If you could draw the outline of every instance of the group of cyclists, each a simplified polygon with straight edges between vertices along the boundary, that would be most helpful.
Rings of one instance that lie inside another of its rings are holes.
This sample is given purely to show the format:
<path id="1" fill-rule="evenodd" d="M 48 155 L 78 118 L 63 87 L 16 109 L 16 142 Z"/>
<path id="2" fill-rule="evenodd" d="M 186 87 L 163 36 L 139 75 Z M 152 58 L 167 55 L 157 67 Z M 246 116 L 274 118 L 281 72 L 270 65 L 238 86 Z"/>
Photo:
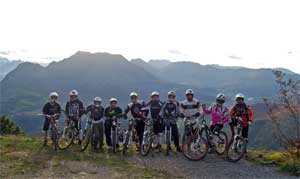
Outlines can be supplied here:
<path id="1" fill-rule="evenodd" d="M 248 142 L 248 129 L 252 122 L 253 118 L 253 112 L 250 106 L 245 103 L 244 95 L 240 93 L 235 96 L 236 104 L 230 109 L 225 106 L 225 95 L 221 93 L 216 95 L 216 101 L 209 106 L 202 104 L 194 97 L 194 93 L 192 89 L 187 89 L 185 93 L 186 99 L 181 102 L 177 101 L 175 91 L 169 91 L 167 95 L 167 101 L 161 102 L 159 92 L 155 91 L 151 93 L 149 102 L 145 102 L 141 100 L 136 92 L 130 92 L 130 102 L 123 111 L 118 105 L 118 99 L 114 98 L 110 99 L 108 107 L 104 108 L 100 97 L 95 97 L 93 103 L 85 108 L 82 101 L 79 98 L 78 90 L 71 90 L 69 94 L 70 99 L 66 104 L 63 110 L 57 101 L 59 96 L 57 92 L 51 92 L 49 95 L 49 101 L 43 106 L 43 114 L 47 116 L 56 114 L 60 114 L 64 111 L 66 116 L 65 126 L 68 126 L 72 120 L 79 132 L 78 139 L 80 145 L 83 137 L 82 121 L 83 114 L 88 114 L 88 117 L 92 124 L 92 130 L 95 137 L 93 143 L 93 149 L 102 151 L 104 144 L 103 134 L 105 134 L 106 144 L 110 149 L 112 146 L 111 131 L 116 129 L 112 122 L 116 118 L 130 119 L 135 121 L 134 125 L 138 138 L 136 151 L 139 151 L 143 141 L 143 136 L 145 128 L 144 118 L 151 118 L 153 121 L 153 132 L 155 136 L 155 150 L 162 151 L 163 136 L 165 128 L 165 119 L 171 119 L 172 138 L 177 152 L 182 152 L 179 142 L 179 135 L 177 123 L 178 119 L 182 119 L 191 121 L 195 127 L 199 126 L 201 117 L 205 115 L 211 115 L 210 131 L 220 131 L 227 122 L 229 122 L 233 138 L 235 134 L 234 129 L 238 122 L 237 116 L 242 120 L 241 136 Z M 43 131 L 45 132 L 44 141 L 44 145 L 47 145 L 47 139 L 50 122 L 49 118 L 45 117 Z M 60 116 L 56 115 L 55 117 L 57 121 Z M 147 114 L 144 110 L 147 109 Z"/>

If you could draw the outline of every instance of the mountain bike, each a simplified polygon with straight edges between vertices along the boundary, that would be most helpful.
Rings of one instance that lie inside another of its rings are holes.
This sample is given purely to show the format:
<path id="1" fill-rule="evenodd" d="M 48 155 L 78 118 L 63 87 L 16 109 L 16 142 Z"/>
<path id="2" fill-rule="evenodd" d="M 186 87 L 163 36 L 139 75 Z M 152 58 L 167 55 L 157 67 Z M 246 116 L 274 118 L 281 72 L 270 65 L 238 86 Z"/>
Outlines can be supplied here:
<path id="1" fill-rule="evenodd" d="M 52 144 L 54 148 L 55 152 L 59 148 L 58 143 L 59 134 L 57 124 L 58 119 L 56 119 L 60 114 L 49 115 L 41 114 L 41 115 L 46 117 L 46 118 L 50 120 L 50 128 L 51 136 Z"/>
<path id="2" fill-rule="evenodd" d="M 130 120 L 129 118 L 128 126 L 128 130 L 126 131 L 124 131 L 124 137 L 125 135 L 123 146 L 123 154 L 126 154 L 130 142 L 130 138 L 132 138 L 132 141 L 135 142 L 137 148 L 138 147 L 139 139 L 137 132 L 135 128 L 136 122 L 136 120 L 140 120 L 142 119 L 137 119 L 131 118 Z"/>
<path id="3" fill-rule="evenodd" d="M 236 162 L 243 158 L 246 152 L 247 145 L 246 141 L 242 136 L 241 131 L 242 133 L 242 127 L 243 121 L 241 117 L 237 117 L 236 120 L 237 120 L 237 124 L 236 129 L 237 127 L 237 132 L 235 135 L 233 140 L 230 144 L 228 148 L 227 155 L 227 159 L 232 162 Z"/>
<path id="4" fill-rule="evenodd" d="M 144 130 L 142 143 L 140 147 L 140 151 L 141 155 L 146 156 L 147 156 L 152 148 L 153 140 L 154 142 L 155 135 L 153 131 L 153 120 L 150 116 L 149 118 L 145 118 L 145 130 Z"/>
<path id="5" fill-rule="evenodd" d="M 205 134 L 207 143 L 210 148 L 214 148 L 216 153 L 219 155 L 223 155 L 226 151 L 228 144 L 228 139 L 226 133 L 222 131 L 220 131 L 220 129 L 217 125 L 213 131 L 211 131 L 204 118 L 203 116 L 202 119 L 200 131 L 200 135 L 202 138 L 204 133 Z"/>
<path id="6" fill-rule="evenodd" d="M 186 117 L 184 118 L 185 128 L 182 145 L 183 145 L 183 155 L 188 159 L 192 161 L 196 161 L 200 160 L 204 158 L 208 152 L 208 144 L 205 138 L 204 138 L 199 134 L 200 130 L 199 126 L 194 126 L 197 125 L 197 121 L 195 121 L 195 117 L 194 116 L 192 117 Z M 194 120 L 191 119 L 194 118 Z"/>
<path id="7" fill-rule="evenodd" d="M 81 121 L 81 119 L 77 120 L 69 120 L 69 123 L 64 129 L 62 137 L 59 140 L 59 148 L 62 150 L 64 150 L 68 148 L 73 144 L 79 144 L 79 138 L 80 132 L 76 127 L 76 122 L 78 123 L 77 125 L 80 125 Z M 82 150 L 82 147 L 81 148 Z"/>
<path id="8" fill-rule="evenodd" d="M 84 130 L 83 135 L 82 142 L 81 151 L 85 151 L 90 143 L 93 143 L 93 137 L 94 139 L 92 128 L 92 120 L 87 120 L 86 126 Z"/>
<path id="9" fill-rule="evenodd" d="M 119 142 L 122 142 L 123 144 L 123 137 L 124 133 L 122 129 L 121 128 L 121 122 L 120 122 L 117 120 L 123 116 L 123 114 L 115 116 L 112 120 L 113 120 L 112 123 L 112 142 L 113 152 L 116 153 L 117 153 L 118 145 Z"/>
<path id="10" fill-rule="evenodd" d="M 170 155 L 169 154 L 171 148 L 172 134 L 172 124 L 174 124 L 175 123 L 176 125 L 176 118 L 178 118 L 173 116 L 171 117 L 165 117 L 164 120 L 165 131 L 164 129 L 165 134 L 166 148 L 166 155 Z"/>

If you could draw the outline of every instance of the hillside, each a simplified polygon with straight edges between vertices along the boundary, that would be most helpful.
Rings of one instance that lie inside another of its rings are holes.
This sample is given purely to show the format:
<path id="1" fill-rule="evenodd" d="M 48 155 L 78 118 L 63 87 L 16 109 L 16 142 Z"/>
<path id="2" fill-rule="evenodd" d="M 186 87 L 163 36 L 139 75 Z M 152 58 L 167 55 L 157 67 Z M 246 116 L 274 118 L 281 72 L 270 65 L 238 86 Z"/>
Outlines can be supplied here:
<path id="1" fill-rule="evenodd" d="M 170 156 L 156 153 L 152 156 L 143 157 L 132 151 L 129 156 L 123 156 L 119 153 L 113 154 L 109 152 L 101 153 L 93 153 L 89 150 L 84 152 L 80 152 L 78 146 L 73 146 L 69 150 L 55 152 L 51 147 L 42 147 L 42 141 L 38 138 L 31 138 L 24 136 L 0 136 L 0 170 L 1 168 L 0 178 L 95 178 L 99 179 L 106 178 L 298 178 L 289 175 L 275 172 L 274 167 L 260 165 L 250 163 L 244 160 L 239 161 L 237 164 L 228 162 L 214 154 L 208 155 L 203 161 L 193 162 L 186 160 L 181 153 L 172 152 Z"/>
<path id="2" fill-rule="evenodd" d="M 173 62 L 166 65 L 162 63 L 160 68 L 152 69 L 148 72 L 151 72 L 159 78 L 169 81 L 175 82 L 179 84 L 191 84 L 200 88 L 213 89 L 224 93 L 232 99 L 235 94 L 241 92 L 245 94 L 249 97 L 254 97 L 254 102 L 261 102 L 261 97 L 271 97 L 276 95 L 276 86 L 272 72 L 273 69 L 254 69 L 239 67 L 227 67 L 216 65 L 202 65 L 198 63 L 184 61 L 180 62 Z M 143 68 L 149 68 L 151 65 L 151 63 L 142 62 L 141 58 L 139 61 L 131 61 Z M 280 69 L 286 72 L 288 77 L 296 78 L 300 78 L 300 75 L 285 69 Z M 159 61 L 156 63 L 159 64 Z"/>

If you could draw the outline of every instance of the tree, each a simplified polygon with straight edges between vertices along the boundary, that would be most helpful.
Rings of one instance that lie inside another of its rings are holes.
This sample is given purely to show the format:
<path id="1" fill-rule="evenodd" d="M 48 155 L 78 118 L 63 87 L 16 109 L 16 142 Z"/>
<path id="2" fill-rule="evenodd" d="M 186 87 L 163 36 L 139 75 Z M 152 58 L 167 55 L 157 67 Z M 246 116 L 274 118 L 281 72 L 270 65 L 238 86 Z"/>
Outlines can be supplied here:
<path id="1" fill-rule="evenodd" d="M 16 125 L 14 121 L 11 120 L 6 116 L 5 115 L 0 117 L 0 135 L 11 134 L 17 135 L 22 134 L 24 134 L 20 128 Z"/>
<path id="2" fill-rule="evenodd" d="M 276 81 L 278 85 L 278 92 L 277 99 L 271 101 L 267 99 L 263 99 L 266 105 L 268 110 L 268 115 L 272 123 L 273 127 L 273 132 L 280 142 L 283 147 L 289 151 L 292 156 L 296 156 L 298 162 L 300 158 L 300 79 L 287 78 L 285 74 L 281 71 L 275 70 L 277 71 L 273 71 Z"/>

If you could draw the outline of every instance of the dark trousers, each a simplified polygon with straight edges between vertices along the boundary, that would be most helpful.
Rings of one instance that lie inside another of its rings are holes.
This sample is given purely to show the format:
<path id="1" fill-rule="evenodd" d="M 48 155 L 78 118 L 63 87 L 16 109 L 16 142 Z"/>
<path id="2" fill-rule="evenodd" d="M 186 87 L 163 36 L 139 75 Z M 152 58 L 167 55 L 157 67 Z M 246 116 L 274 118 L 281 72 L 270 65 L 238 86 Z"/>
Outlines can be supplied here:
<path id="1" fill-rule="evenodd" d="M 134 126 L 136 130 L 137 134 L 139 138 L 139 144 L 141 145 L 143 140 L 143 136 L 145 125 L 144 121 L 140 120 L 136 120 L 135 126 Z"/>
<path id="2" fill-rule="evenodd" d="M 169 124 L 171 125 L 167 126 L 167 130 L 171 130 L 168 128 L 172 127 L 171 128 L 172 131 L 171 131 L 172 135 L 172 136 L 174 139 L 174 143 L 176 147 L 179 147 L 179 135 L 178 128 L 176 123 L 172 123 L 174 124 Z"/>
<path id="3" fill-rule="evenodd" d="M 115 127 L 113 127 L 112 122 L 112 120 L 106 120 L 105 123 L 105 131 L 106 143 L 108 146 L 112 146 L 111 137 L 111 130 L 115 130 Z"/>
<path id="4" fill-rule="evenodd" d="M 92 129 L 93 133 L 95 136 L 93 143 L 94 144 L 94 148 L 97 148 L 99 144 L 99 148 L 102 148 L 103 144 L 103 122 L 99 122 L 101 123 L 93 123 L 92 125 Z"/>

